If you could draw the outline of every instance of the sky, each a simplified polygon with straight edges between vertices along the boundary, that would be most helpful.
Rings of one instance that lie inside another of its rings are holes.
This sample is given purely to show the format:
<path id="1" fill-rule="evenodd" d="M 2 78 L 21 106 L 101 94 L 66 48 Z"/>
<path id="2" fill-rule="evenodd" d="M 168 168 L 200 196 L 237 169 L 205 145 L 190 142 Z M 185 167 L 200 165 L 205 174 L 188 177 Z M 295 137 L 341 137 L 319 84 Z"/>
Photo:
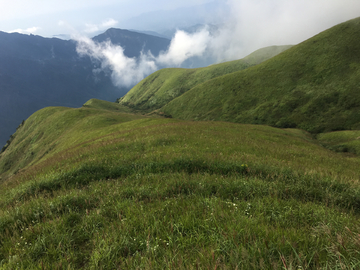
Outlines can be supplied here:
<path id="1" fill-rule="evenodd" d="M 229 7 L 231 14 L 224 15 L 224 22 L 232 19 L 237 24 L 236 29 L 245 27 L 248 36 L 259 38 L 251 32 L 258 31 L 263 35 L 263 39 L 272 39 L 268 36 L 272 35 L 275 43 L 275 36 L 279 36 L 279 31 L 290 37 L 277 42 L 285 42 L 296 43 L 345 20 L 360 16 L 360 0 L 354 0 L 180 0 L 52 0 L 0 0 L 0 31 L 10 32 L 31 33 L 47 37 L 58 36 L 62 34 L 69 36 L 75 33 L 81 33 L 88 36 L 94 35 L 111 27 L 124 28 L 143 28 L 137 30 L 160 30 L 158 29 L 145 29 L 150 26 L 149 20 L 161 20 L 155 17 L 146 18 L 142 15 L 157 11 L 170 11 L 178 9 L 180 13 L 187 13 L 189 9 L 179 9 L 186 7 L 198 6 L 215 1 Z M 209 11 L 208 18 L 215 16 L 216 10 Z M 131 17 L 135 19 L 131 23 Z"/>
<path id="2" fill-rule="evenodd" d="M 112 76 L 114 84 L 120 86 L 131 86 L 161 67 L 175 67 L 180 66 L 191 57 L 210 58 L 215 62 L 239 59 L 260 48 L 273 45 L 295 45 L 337 24 L 360 16 L 360 0 L 180 0 L 35 0 L 0 0 L 0 31 L 42 35 L 46 37 L 55 37 L 71 38 L 77 41 L 79 55 L 87 55 L 96 61 L 101 63 L 102 68 L 112 70 Z M 155 57 L 148 52 L 143 52 L 140 59 L 126 58 L 123 48 L 110 43 L 96 44 L 89 38 L 111 27 L 155 31 L 162 31 L 169 27 L 179 27 L 186 22 L 191 24 L 200 23 L 216 23 L 220 29 L 214 34 L 206 26 L 197 32 L 190 34 L 180 30 L 176 32 L 172 39 L 168 50 Z"/>
<path id="3" fill-rule="evenodd" d="M 48 37 L 58 35 L 63 33 L 68 34 L 72 34 L 73 30 L 80 32 L 89 33 L 96 32 L 96 30 L 105 30 L 110 27 L 121 27 L 122 22 L 145 13 L 160 10 L 173 10 L 179 8 L 199 5 L 212 1 L 210 0 L 183 0 L 179 1 L 169 0 L 10 0 L 0 0 L 0 31 L 13 32 L 30 33 Z"/>

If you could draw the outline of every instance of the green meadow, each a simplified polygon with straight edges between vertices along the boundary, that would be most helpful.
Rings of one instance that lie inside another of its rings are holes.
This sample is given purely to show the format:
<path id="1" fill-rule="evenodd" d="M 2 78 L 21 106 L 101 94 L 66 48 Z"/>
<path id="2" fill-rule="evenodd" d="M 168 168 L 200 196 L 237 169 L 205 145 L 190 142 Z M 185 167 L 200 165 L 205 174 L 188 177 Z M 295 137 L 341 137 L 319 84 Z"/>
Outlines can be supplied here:
<path id="1" fill-rule="evenodd" d="M 326 31 L 294 47 L 272 47 L 258 51 L 241 60 L 193 70 L 167 69 L 156 72 L 138 84 L 124 97 L 113 103 L 94 99 L 88 101 L 80 108 L 50 107 L 39 110 L 21 124 L 0 152 L 0 269 L 293 269 L 360 269 L 360 185 L 359 76 L 358 37 L 354 34 L 360 25 L 360 19 L 355 19 Z"/>
<path id="2" fill-rule="evenodd" d="M 1 156 L 2 167 L 5 161 L 15 164 L 16 171 L 10 175 L 3 174 L 0 197 L 0 260 L 2 269 L 210 269 L 350 269 L 360 267 L 359 228 L 360 197 L 358 156 L 334 152 L 324 147 L 307 132 L 294 129 L 279 129 L 267 126 L 238 124 L 222 122 L 192 122 L 174 119 L 154 118 L 120 112 L 109 103 L 109 110 L 104 109 L 105 102 L 94 100 L 82 108 L 46 108 L 34 114 L 19 128 L 11 144 Z M 46 153 L 41 146 L 50 145 Z M 67 123 L 64 129 L 61 123 L 65 118 Z M 30 150 L 34 156 L 29 160 Z"/>
<path id="3" fill-rule="evenodd" d="M 216 78 L 242 70 L 263 62 L 292 47 L 289 45 L 287 46 L 273 46 L 260 49 L 242 59 L 213 65 L 204 68 L 190 69 L 183 69 L 177 68 L 163 69 L 153 73 L 138 84 L 126 94 L 123 98 L 119 99 L 119 103 L 131 108 L 147 112 L 151 112 L 161 108 L 174 99 L 180 96 L 195 87 L 212 79 Z"/>

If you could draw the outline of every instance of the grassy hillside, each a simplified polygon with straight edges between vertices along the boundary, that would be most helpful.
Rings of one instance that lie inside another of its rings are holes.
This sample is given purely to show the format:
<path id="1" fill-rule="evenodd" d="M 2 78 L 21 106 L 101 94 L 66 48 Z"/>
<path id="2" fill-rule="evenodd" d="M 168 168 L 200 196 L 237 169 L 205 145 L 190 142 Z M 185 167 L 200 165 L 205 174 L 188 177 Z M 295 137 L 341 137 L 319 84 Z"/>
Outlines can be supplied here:
<path id="1" fill-rule="evenodd" d="M 123 101 L 131 100 L 138 89 L 144 90 L 138 96 L 142 98 L 132 103 L 143 109 L 142 103 L 147 104 L 154 103 L 149 108 L 155 108 L 163 106 L 159 111 L 167 115 L 187 120 L 219 120 L 243 123 L 264 124 L 280 127 L 297 127 L 315 133 L 337 130 L 360 128 L 360 39 L 358 34 L 360 30 L 360 17 L 333 27 L 300 44 L 293 47 L 261 64 L 196 84 L 191 89 L 179 96 L 180 91 L 173 95 L 173 99 L 165 105 L 163 104 L 171 98 L 164 98 L 159 101 L 154 95 L 151 101 L 145 91 L 156 91 L 168 83 L 179 86 L 192 82 L 192 79 L 183 81 L 171 76 L 171 70 L 165 70 L 151 76 L 135 87 L 129 94 L 124 97 Z M 156 78 L 164 73 L 161 83 Z"/>
<path id="2" fill-rule="evenodd" d="M 249 55 L 242 59 L 250 65 L 256 65 L 261 63 L 281 53 L 286 50 L 294 46 L 292 45 L 285 45 L 283 46 L 272 46 L 264 48 L 257 50 Z"/>
<path id="3" fill-rule="evenodd" d="M 138 115 L 128 114 L 123 111 L 130 111 L 119 104 L 93 99 L 85 103 L 83 107 L 78 109 L 62 107 L 48 107 L 36 112 L 19 126 L 17 132 L 12 137 L 11 144 L 2 150 L 4 151 L 0 156 L 0 177 L 6 178 L 4 176 L 17 172 L 21 169 L 45 159 L 54 154 L 80 142 L 89 138 L 89 131 L 100 136 L 107 133 L 112 126 L 116 124 L 142 118 Z"/>
<path id="4" fill-rule="evenodd" d="M 241 60 L 193 70 L 167 69 L 155 73 L 144 80 L 117 104 L 94 99 L 88 101 L 80 108 L 51 107 L 38 111 L 21 124 L 0 156 L 0 269 L 360 269 L 360 159 L 359 130 L 346 130 L 312 135 L 304 130 L 314 132 L 359 127 L 360 81 L 360 19 L 355 19 L 328 30 L 260 64 L 249 67 L 278 49 L 273 47 Z M 131 113 L 139 110 L 143 113 L 154 111 L 184 119 L 152 117 Z M 279 128 L 261 125 L 263 123 L 289 128 Z M 185 119 L 226 121 L 189 121 Z M 255 123 L 259 125 L 232 123 L 234 122 Z"/>
<path id="5" fill-rule="evenodd" d="M 292 46 L 273 46 L 260 49 L 243 59 L 219 64 L 203 68 L 193 69 L 179 69 L 174 68 L 170 69 L 163 69 L 152 74 L 139 83 L 124 96 L 120 101 L 121 104 L 141 110 L 148 111 L 159 109 L 175 98 L 183 94 L 194 87 L 214 78 L 245 69 L 251 66 L 262 62 L 282 52 L 291 47 Z"/>
<path id="6" fill-rule="evenodd" d="M 347 152 L 352 153 L 358 155 L 360 155 L 360 131 L 358 130 L 353 130 L 349 131 L 341 131 L 319 134 L 317 137 L 318 141 L 322 143 L 325 147 L 327 147 L 332 150 L 338 152 Z"/>
<path id="7" fill-rule="evenodd" d="M 122 105 L 118 103 L 105 101 L 103 100 L 95 99 L 91 99 L 84 104 L 83 103 L 83 108 L 87 108 L 100 109 L 104 110 L 121 112 L 126 113 L 132 113 L 133 111 L 127 107 Z"/>
<path id="8" fill-rule="evenodd" d="M 18 129 L 11 144 L 0 156 L 3 180 L 0 184 L 0 269 L 238 269 L 357 269 L 360 265 L 359 245 L 360 221 L 360 208 L 359 157 L 333 152 L 323 147 L 306 132 L 295 129 L 280 129 L 259 125 L 249 125 L 221 122 L 190 122 L 176 119 L 148 118 L 118 111 L 113 105 L 91 100 L 84 108 L 74 109 L 53 107 L 39 111 L 26 120 Z M 23 168 L 8 179 L 9 172 Z M 31 150 L 34 158 L 30 159 Z"/>

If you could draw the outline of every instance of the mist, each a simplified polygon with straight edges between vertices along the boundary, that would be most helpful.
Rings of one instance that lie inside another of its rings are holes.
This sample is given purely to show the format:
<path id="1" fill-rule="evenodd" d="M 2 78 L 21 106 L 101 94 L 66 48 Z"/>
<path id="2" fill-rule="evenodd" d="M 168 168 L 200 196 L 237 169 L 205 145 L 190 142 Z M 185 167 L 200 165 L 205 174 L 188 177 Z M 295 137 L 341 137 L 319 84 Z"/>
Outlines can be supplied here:
<path id="1" fill-rule="evenodd" d="M 139 58 L 133 58 L 127 57 L 124 53 L 124 48 L 118 45 L 114 45 L 109 41 L 98 43 L 84 36 L 73 36 L 73 39 L 77 41 L 77 51 L 80 56 L 89 56 L 93 62 L 101 65 L 93 70 L 95 74 L 102 71 L 111 73 L 112 82 L 119 87 L 129 87 L 134 85 L 158 69 L 166 67 L 180 67 L 187 59 L 194 57 L 202 57 L 207 50 L 211 39 L 209 31 L 205 28 L 198 32 L 191 34 L 181 31 L 177 31 L 169 46 L 168 50 L 160 53 L 159 56 L 154 56 L 148 51 L 142 51 Z"/>
<path id="2" fill-rule="evenodd" d="M 106 70 L 111 73 L 113 83 L 117 86 L 132 86 L 153 72 L 164 67 L 189 67 L 185 65 L 189 59 L 209 59 L 213 63 L 238 59 L 242 58 L 260 48 L 275 45 L 295 45 L 337 24 L 359 16 L 360 1 L 353 0 L 243 0 L 228 0 L 227 3 L 230 7 L 230 13 L 214 33 L 210 33 L 207 26 L 194 33 L 188 33 L 178 30 L 174 36 L 167 51 L 163 51 L 156 57 L 149 52 L 143 51 L 138 59 L 125 57 L 123 48 L 109 42 L 97 43 L 85 37 L 75 37 L 78 43 L 77 50 L 80 55 L 88 55 L 95 61 L 100 62 L 100 68 L 94 69 L 94 73 Z"/>
<path id="3" fill-rule="evenodd" d="M 154 56 L 150 52 L 146 53 L 142 52 L 139 58 L 130 58 L 124 55 L 124 49 L 120 46 L 114 45 L 109 41 L 98 43 L 84 36 L 75 36 L 74 38 L 77 42 L 77 51 L 80 56 L 88 56 L 96 63 L 100 63 L 100 67 L 93 70 L 94 73 L 103 71 L 107 72 L 110 71 L 113 84 L 119 87 L 125 86 L 128 87 L 143 79 L 144 77 L 157 70 Z"/>
<path id="4" fill-rule="evenodd" d="M 360 1 L 356 0 L 244 0 L 240 1 L 236 0 L 228 0 L 228 3 L 231 7 L 231 13 L 225 27 L 217 40 L 218 44 L 216 46 L 220 49 L 220 54 L 227 59 L 241 58 L 258 49 L 267 46 L 297 44 L 335 25 L 359 16 L 360 6 Z"/>

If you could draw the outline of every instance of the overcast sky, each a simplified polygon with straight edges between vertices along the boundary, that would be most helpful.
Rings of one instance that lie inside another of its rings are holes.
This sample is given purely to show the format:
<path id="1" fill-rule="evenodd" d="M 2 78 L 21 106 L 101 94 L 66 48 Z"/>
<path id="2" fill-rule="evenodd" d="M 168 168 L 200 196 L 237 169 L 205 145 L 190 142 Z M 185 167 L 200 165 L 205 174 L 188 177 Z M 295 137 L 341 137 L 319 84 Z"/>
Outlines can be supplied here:
<path id="1" fill-rule="evenodd" d="M 234 25 L 230 30 L 237 34 L 228 36 L 236 39 L 235 46 L 238 46 L 239 41 L 254 44 L 255 47 L 278 44 L 295 44 L 339 23 L 360 16 L 360 0 L 180 0 L 51 0 L 0 0 L 0 31 L 10 32 L 14 31 L 27 34 L 31 33 L 48 37 L 64 34 L 70 35 L 75 32 L 89 36 L 94 35 L 111 27 L 124 28 L 143 28 L 141 30 L 153 30 L 158 31 L 158 29 L 145 29 L 150 27 L 151 16 L 142 16 L 146 13 L 162 10 L 170 11 L 178 9 L 180 13 L 189 13 L 189 9 L 180 9 L 178 8 L 197 6 L 216 1 L 222 5 L 230 8 L 231 15 L 224 15 L 224 22 L 233 21 Z M 209 11 L 208 18 L 215 16 L 216 10 Z M 161 17 L 153 19 L 161 21 Z M 169 23 L 164 21 L 164 27 Z"/>
<path id="2" fill-rule="evenodd" d="M 88 55 L 101 62 L 101 67 L 112 71 L 112 78 L 115 85 L 122 86 L 131 86 L 149 74 L 162 67 L 179 67 L 190 58 L 211 59 L 211 63 L 223 61 L 239 59 L 260 48 L 273 45 L 295 45 L 337 24 L 360 16 L 360 0 L 21 0 L 0 0 L 0 31 L 11 32 L 30 33 L 47 37 L 71 38 L 77 41 L 77 50 L 80 55 Z M 188 26 L 192 26 L 198 23 L 212 23 L 218 26 L 217 31 L 211 32 L 209 27 L 202 28 L 197 33 L 188 33 L 181 31 L 171 32 L 172 38 L 169 48 L 156 57 L 147 52 L 143 52 L 140 59 L 127 58 L 124 54 L 124 49 L 109 42 L 98 44 L 94 42 L 90 38 L 112 27 L 127 29 L 132 29 L 154 31 L 164 34 L 166 30 Z"/>
<path id="3" fill-rule="evenodd" d="M 40 15 L 49 15 L 64 12 L 75 11 L 79 12 L 79 17 L 86 15 L 81 13 L 94 7 L 91 17 L 96 18 L 98 14 L 96 14 L 99 9 L 107 9 L 107 11 L 113 13 L 112 8 L 121 16 L 128 17 L 140 14 L 141 13 L 156 10 L 164 10 L 175 9 L 179 7 L 201 4 L 211 2 L 211 0 L 183 0 L 179 1 L 169 0 L 10 0 L 0 0 L 0 20 L 3 21 L 15 19 L 19 19 L 32 17 Z M 54 18 L 55 20 L 62 18 Z"/>
<path id="4" fill-rule="evenodd" d="M 173 10 L 182 7 L 186 7 L 203 4 L 214 0 L 135 0 L 10 0 L 0 0 L 0 31 L 10 32 L 13 31 L 36 34 L 44 36 L 49 36 L 72 32 L 67 28 L 71 27 L 80 32 L 90 32 L 96 28 L 104 28 L 100 30 L 103 30 L 112 26 L 121 28 L 122 22 L 133 17 L 146 13 L 159 10 Z"/>

